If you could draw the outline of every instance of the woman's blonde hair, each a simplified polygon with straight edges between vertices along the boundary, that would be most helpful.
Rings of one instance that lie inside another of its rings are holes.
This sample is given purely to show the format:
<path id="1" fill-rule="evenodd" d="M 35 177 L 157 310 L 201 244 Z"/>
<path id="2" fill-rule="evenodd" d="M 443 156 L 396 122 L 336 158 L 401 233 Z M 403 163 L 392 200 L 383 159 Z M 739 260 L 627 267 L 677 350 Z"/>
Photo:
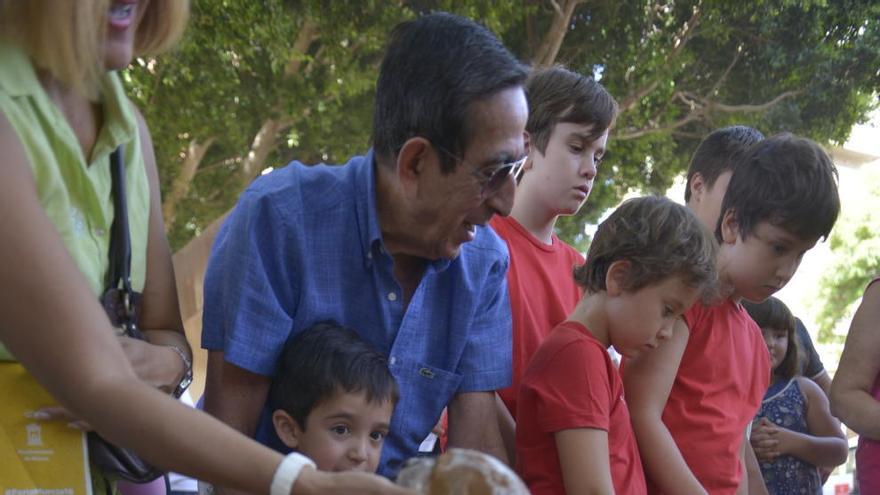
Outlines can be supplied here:
<path id="1" fill-rule="evenodd" d="M 62 83 L 90 97 L 97 97 L 101 77 L 106 71 L 103 62 L 102 46 L 106 32 L 107 12 L 112 0 L 0 0 L 0 34 L 23 48 L 36 67 L 46 71 Z M 188 20 L 189 4 L 188 0 L 150 0 L 135 33 L 134 51 L 136 55 L 156 54 L 173 46 L 181 36 Z"/>

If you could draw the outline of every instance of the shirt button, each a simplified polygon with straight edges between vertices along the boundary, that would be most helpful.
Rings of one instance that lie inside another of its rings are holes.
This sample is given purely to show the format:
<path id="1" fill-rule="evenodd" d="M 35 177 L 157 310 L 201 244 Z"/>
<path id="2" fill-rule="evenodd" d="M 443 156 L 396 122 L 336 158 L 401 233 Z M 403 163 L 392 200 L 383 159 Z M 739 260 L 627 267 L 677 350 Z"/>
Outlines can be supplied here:
<path id="1" fill-rule="evenodd" d="M 98 228 L 94 230 L 96 236 L 104 236 L 105 232 L 105 230 L 101 228 Z"/>
<path id="2" fill-rule="evenodd" d="M 397 296 L 396 293 L 392 292 L 389 292 L 387 296 L 388 300 L 392 302 L 396 301 L 397 300 Z"/>
<path id="3" fill-rule="evenodd" d="M 371 252 L 367 252 L 366 257 L 368 259 L 372 259 L 372 254 Z"/>
<path id="4" fill-rule="evenodd" d="M 396 357 L 392 356 L 390 356 L 388 361 L 389 365 L 394 365 L 396 362 Z"/>

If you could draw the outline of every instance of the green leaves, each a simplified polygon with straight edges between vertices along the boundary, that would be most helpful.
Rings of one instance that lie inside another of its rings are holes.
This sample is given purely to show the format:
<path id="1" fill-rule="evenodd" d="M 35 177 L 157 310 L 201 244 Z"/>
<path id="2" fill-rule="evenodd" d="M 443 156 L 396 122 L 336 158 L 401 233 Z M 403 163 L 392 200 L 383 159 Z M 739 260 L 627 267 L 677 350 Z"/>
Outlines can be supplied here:
<path id="1" fill-rule="evenodd" d="M 200 0 L 194 3 L 189 29 L 179 49 L 156 59 L 137 60 L 123 75 L 131 96 L 143 111 L 152 130 L 165 198 L 196 143 L 211 143 L 167 223 L 172 245 L 176 250 L 232 206 L 244 186 L 263 168 L 282 166 L 294 159 L 307 163 L 340 163 L 369 147 L 374 85 L 387 36 L 397 23 L 434 10 L 446 10 L 476 19 L 494 30 L 522 60 L 531 60 L 550 32 L 556 11 L 550 1 L 413 0 L 409 1 L 347 0 L 320 2 L 313 0 Z M 628 192 L 663 192 L 684 169 L 701 137 L 715 128 L 732 123 L 752 125 L 769 134 L 785 130 L 807 135 L 821 142 L 843 142 L 852 126 L 875 104 L 880 75 L 880 4 L 868 0 L 812 1 L 678 1 L 627 0 L 616 2 L 587 2 L 574 7 L 556 60 L 584 73 L 601 74 L 601 81 L 623 106 L 609 143 L 609 153 L 587 206 L 578 216 L 559 222 L 559 235 L 585 248 L 584 224 L 594 222 Z M 571 0 L 555 0 L 562 7 Z"/>

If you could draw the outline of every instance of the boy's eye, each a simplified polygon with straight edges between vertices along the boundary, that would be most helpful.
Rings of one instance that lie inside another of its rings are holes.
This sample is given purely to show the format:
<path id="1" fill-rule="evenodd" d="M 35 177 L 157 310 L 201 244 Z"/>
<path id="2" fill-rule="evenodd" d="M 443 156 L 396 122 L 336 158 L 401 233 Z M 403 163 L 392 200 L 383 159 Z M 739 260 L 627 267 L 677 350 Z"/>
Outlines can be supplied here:
<path id="1" fill-rule="evenodd" d="M 371 440 L 379 442 L 384 440 L 386 433 L 381 431 L 374 431 L 370 433 L 370 436 Z"/>
<path id="2" fill-rule="evenodd" d="M 673 308 L 669 306 L 665 306 L 663 312 L 664 317 L 668 317 L 672 316 L 676 313 L 675 312 Z"/>
<path id="3" fill-rule="evenodd" d="M 584 148 L 582 146 L 575 144 L 570 144 L 569 147 L 571 152 L 579 154 L 579 153 L 583 152 Z"/>
<path id="4" fill-rule="evenodd" d="M 772 244 L 772 249 L 774 253 L 782 255 L 787 253 L 788 249 L 787 247 L 781 244 Z"/>
<path id="5" fill-rule="evenodd" d="M 335 425 L 330 428 L 330 429 L 334 434 L 341 435 L 347 435 L 350 431 L 350 429 L 345 425 Z"/>

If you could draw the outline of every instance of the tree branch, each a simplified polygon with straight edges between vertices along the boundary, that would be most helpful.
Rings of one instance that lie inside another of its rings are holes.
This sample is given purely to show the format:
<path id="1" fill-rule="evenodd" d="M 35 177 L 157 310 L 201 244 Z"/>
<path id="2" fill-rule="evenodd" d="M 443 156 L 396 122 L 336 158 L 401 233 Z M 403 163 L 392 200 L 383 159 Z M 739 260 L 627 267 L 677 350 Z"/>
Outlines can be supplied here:
<path id="1" fill-rule="evenodd" d="M 685 116 L 666 125 L 649 125 L 649 127 L 618 134 L 614 137 L 619 140 L 626 140 L 635 139 L 650 134 L 674 131 L 679 128 L 691 122 L 703 119 L 713 112 L 732 113 L 744 113 L 763 112 L 782 101 L 798 95 L 803 91 L 787 91 L 764 103 L 756 104 L 731 105 L 713 101 L 698 96 L 688 92 L 676 92 L 673 96 L 673 100 L 679 100 L 689 111 Z"/>
<path id="2" fill-rule="evenodd" d="M 633 109 L 640 100 L 655 90 L 661 80 L 656 79 L 635 92 L 627 96 L 621 103 L 619 113 L 622 114 Z"/>
<path id="3" fill-rule="evenodd" d="M 286 116 L 282 116 L 277 118 L 270 118 L 264 121 L 260 129 L 253 138 L 250 148 L 243 161 L 239 174 L 240 180 L 243 188 L 250 184 L 259 174 L 265 167 L 263 166 L 267 157 L 275 148 L 277 144 L 276 137 L 280 132 L 292 125 L 292 119 Z"/>
<path id="4" fill-rule="evenodd" d="M 549 28 L 545 34 L 533 58 L 534 65 L 538 67 L 545 67 L 553 64 L 566 34 L 575 8 L 585 0 L 563 0 L 562 5 L 554 0 L 549 0 L 554 11 L 554 15 Z"/>
<path id="5" fill-rule="evenodd" d="M 691 112 L 684 117 L 670 124 L 662 126 L 649 127 L 626 133 L 623 133 L 615 135 L 615 139 L 620 140 L 629 140 L 638 138 L 650 134 L 667 132 L 672 131 L 700 118 L 700 114 L 697 112 Z"/>
<path id="6" fill-rule="evenodd" d="M 670 62 L 677 58 L 693 35 L 694 31 L 699 24 L 701 16 L 700 4 L 699 3 L 693 7 L 692 15 L 689 20 L 685 22 L 673 36 L 672 50 L 666 58 Z M 638 103 L 643 98 L 655 90 L 661 81 L 661 77 L 649 82 L 634 92 L 629 94 L 621 101 L 619 114 L 622 114 L 633 109 Z"/>
<path id="7" fill-rule="evenodd" d="M 164 199 L 162 208 L 165 225 L 170 226 L 173 224 L 176 212 L 176 206 L 187 194 L 197 171 L 199 165 L 209 148 L 213 145 L 215 138 L 211 137 L 202 143 L 198 143 L 196 139 L 191 140 L 187 148 L 180 172 L 173 180 L 169 194 Z"/>
<path id="8" fill-rule="evenodd" d="M 759 104 L 729 105 L 715 102 L 710 102 L 709 105 L 710 110 L 718 111 L 728 113 L 744 112 L 744 113 L 765 111 L 773 106 L 786 99 L 799 95 L 804 92 L 800 90 L 794 91 L 786 91 L 767 102 Z"/>
<path id="9" fill-rule="evenodd" d="M 743 45 L 741 43 L 737 45 L 737 49 L 731 62 L 713 86 L 710 91 L 706 93 L 705 97 L 710 97 L 716 95 L 718 91 L 724 83 L 735 65 L 736 65 L 741 57 L 743 49 Z"/>
<path id="10" fill-rule="evenodd" d="M 296 39 L 292 47 L 290 59 L 287 64 L 284 71 L 284 77 L 288 78 L 297 74 L 301 67 L 304 57 L 307 52 L 310 45 L 318 36 L 317 31 L 317 27 L 311 19 L 306 18 L 303 22 Z"/>

